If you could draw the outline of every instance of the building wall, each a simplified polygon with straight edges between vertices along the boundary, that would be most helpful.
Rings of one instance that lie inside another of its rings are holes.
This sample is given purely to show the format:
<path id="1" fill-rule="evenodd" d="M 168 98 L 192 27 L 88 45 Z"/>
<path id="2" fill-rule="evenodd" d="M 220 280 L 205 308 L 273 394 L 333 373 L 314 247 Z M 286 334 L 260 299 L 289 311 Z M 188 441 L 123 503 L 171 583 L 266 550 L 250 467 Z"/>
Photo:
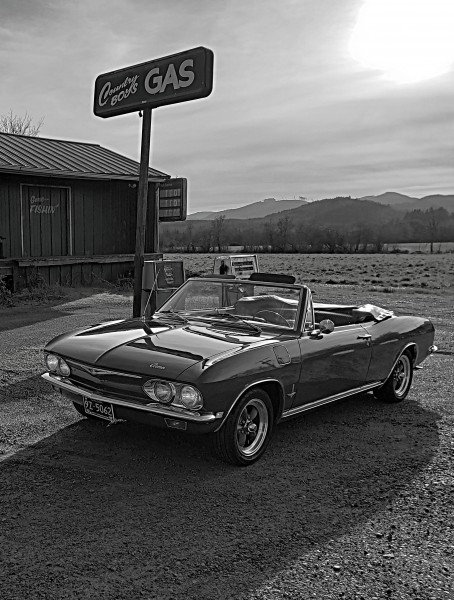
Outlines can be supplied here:
<path id="1" fill-rule="evenodd" d="M 135 243 L 137 187 L 135 183 L 124 181 L 109 181 L 77 180 L 19 175 L 0 174 L 0 234 L 3 238 L 3 258 L 22 258 L 26 257 L 43 258 L 55 256 L 84 256 L 126 254 L 134 253 Z M 147 211 L 147 232 L 152 230 L 152 213 Z M 151 252 L 151 238 L 147 235 L 145 252 Z M 149 185 L 149 197 L 156 192 L 154 184 Z"/>

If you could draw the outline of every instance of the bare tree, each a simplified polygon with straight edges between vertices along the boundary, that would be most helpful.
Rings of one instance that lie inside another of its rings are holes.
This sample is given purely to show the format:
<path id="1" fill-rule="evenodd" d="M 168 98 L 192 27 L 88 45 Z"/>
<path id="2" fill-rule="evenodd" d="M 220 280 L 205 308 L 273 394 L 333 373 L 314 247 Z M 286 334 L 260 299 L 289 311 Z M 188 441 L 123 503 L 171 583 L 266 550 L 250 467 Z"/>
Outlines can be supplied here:
<path id="1" fill-rule="evenodd" d="M 435 210 L 431 206 L 427 212 L 427 222 L 426 227 L 429 233 L 430 251 L 431 255 L 434 250 L 434 242 L 435 242 L 440 230 L 440 226 L 442 219 L 448 217 L 447 211 L 442 209 Z"/>
<path id="2" fill-rule="evenodd" d="M 30 115 L 26 112 L 24 116 L 13 114 L 12 109 L 7 115 L 0 115 L 0 132 L 22 135 L 33 137 L 39 136 L 39 133 L 44 121 L 43 116 L 37 123 L 33 123 Z"/>
<path id="3" fill-rule="evenodd" d="M 330 228 L 325 228 L 327 229 L 323 229 L 323 235 L 322 242 L 323 240 L 323 245 L 330 253 L 334 253 L 342 248 L 344 241 L 342 234 L 338 231 Z"/>
<path id="4" fill-rule="evenodd" d="M 212 224 L 212 228 L 213 236 L 214 240 L 218 247 L 218 251 L 221 252 L 222 241 L 224 225 L 225 215 L 221 215 L 213 219 Z"/>
<path id="5" fill-rule="evenodd" d="M 278 220 L 277 224 L 279 243 L 280 241 L 280 248 L 284 253 L 286 250 L 288 239 L 290 220 L 288 216 L 285 217 Z"/>
<path id="6" fill-rule="evenodd" d="M 207 227 L 203 227 L 202 229 L 197 232 L 197 236 L 198 244 L 203 252 L 210 252 L 212 241 L 212 233 L 211 229 Z"/>

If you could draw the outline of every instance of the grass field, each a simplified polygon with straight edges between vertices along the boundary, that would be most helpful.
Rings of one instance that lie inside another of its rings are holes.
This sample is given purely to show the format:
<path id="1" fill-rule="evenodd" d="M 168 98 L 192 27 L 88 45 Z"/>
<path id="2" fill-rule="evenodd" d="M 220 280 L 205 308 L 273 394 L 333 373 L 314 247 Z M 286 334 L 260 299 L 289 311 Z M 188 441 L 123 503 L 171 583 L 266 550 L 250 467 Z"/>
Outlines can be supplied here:
<path id="1" fill-rule="evenodd" d="M 454 255 L 449 253 L 432 255 L 406 254 L 370 254 L 366 255 L 328 254 L 258 254 L 260 271 L 291 274 L 295 276 L 298 283 L 308 284 L 351 285 L 372 291 L 394 292 L 401 288 L 407 288 L 417 290 L 427 290 L 454 291 Z M 215 254 L 166 254 L 165 258 L 184 261 L 185 268 L 193 272 L 210 273 L 213 268 Z"/>

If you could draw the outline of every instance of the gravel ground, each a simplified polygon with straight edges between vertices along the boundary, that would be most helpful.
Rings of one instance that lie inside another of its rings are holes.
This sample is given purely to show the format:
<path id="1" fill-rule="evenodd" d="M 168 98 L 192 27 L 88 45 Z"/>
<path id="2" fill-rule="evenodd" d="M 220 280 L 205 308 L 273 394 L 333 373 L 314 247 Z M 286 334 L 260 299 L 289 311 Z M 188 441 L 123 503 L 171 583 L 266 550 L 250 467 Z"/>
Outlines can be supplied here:
<path id="1" fill-rule="evenodd" d="M 247 470 L 231 467 L 212 457 L 208 440 L 124 423 L 111 426 L 83 419 L 40 379 L 43 343 L 60 332 L 109 318 L 129 317 L 131 301 L 123 296 L 102 294 L 49 308 L 15 308 L 0 313 L 0 600 L 45 599 L 85 600 L 186 599 L 343 599 L 454 600 L 453 353 L 452 296 L 409 295 L 378 296 L 370 300 L 406 312 L 431 316 L 435 322 L 440 353 L 429 359 L 417 374 L 410 395 L 403 404 L 387 406 L 376 401 L 368 394 L 320 409 L 278 427 L 266 455 Z M 319 298 L 342 299 L 359 297 L 355 289 L 319 288 Z"/>

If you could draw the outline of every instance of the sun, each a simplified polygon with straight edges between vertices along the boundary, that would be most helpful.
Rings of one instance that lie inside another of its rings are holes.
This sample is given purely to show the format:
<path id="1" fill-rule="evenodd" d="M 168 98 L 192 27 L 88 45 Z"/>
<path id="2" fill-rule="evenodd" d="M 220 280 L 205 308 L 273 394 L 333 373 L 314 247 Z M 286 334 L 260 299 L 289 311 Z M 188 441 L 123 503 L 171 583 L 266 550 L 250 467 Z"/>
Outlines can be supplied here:
<path id="1" fill-rule="evenodd" d="M 454 0 L 365 0 L 358 17 L 350 42 L 350 51 L 352 56 L 365 67 L 382 71 L 384 78 L 400 83 L 413 83 L 433 78 L 448 72 L 454 63 Z"/>

